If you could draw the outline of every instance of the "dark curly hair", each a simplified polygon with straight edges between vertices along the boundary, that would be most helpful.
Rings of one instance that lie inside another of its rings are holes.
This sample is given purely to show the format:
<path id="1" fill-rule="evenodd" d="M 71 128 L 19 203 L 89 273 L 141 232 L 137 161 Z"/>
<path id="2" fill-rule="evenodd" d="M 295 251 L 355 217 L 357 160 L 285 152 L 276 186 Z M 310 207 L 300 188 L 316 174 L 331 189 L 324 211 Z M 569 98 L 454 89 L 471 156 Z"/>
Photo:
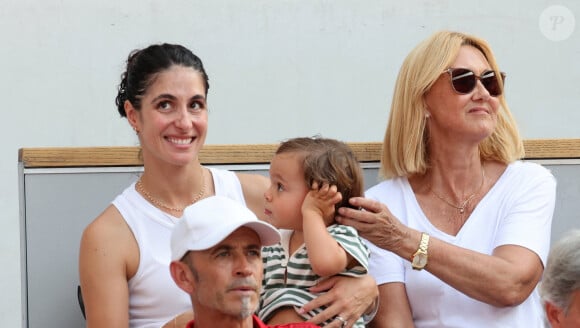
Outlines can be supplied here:
<path id="1" fill-rule="evenodd" d="M 163 43 L 165 44 L 155 44 L 139 50 L 133 50 L 128 57 L 125 71 L 121 76 L 121 81 L 118 87 L 118 92 L 115 101 L 118 111 L 122 117 L 126 117 L 124 106 L 125 101 L 129 100 L 138 111 L 141 107 L 141 98 L 153 81 L 157 74 L 169 68 L 173 65 L 178 65 L 186 67 L 190 67 L 201 73 L 205 87 L 205 92 L 206 98 L 209 88 L 209 80 L 204 68 L 201 60 L 187 48 L 181 45 Z"/>

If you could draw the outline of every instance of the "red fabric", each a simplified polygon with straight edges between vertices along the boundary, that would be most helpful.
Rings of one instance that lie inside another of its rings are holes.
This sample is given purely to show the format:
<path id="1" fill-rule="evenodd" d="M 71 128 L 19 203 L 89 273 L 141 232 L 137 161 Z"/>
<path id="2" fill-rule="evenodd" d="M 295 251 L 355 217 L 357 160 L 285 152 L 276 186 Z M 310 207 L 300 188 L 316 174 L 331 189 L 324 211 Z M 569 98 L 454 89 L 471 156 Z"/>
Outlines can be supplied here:
<path id="1" fill-rule="evenodd" d="M 260 320 L 256 315 L 253 315 L 253 323 L 254 328 L 316 328 L 320 327 L 311 323 L 304 322 L 279 325 L 275 325 L 271 326 L 267 325 Z M 194 319 L 187 324 L 186 328 L 194 328 Z"/>
<path id="2" fill-rule="evenodd" d="M 320 326 L 310 323 L 305 322 L 302 322 L 298 323 L 293 323 L 281 325 L 277 325 L 271 326 L 264 325 L 263 327 L 276 328 L 319 328 Z"/>

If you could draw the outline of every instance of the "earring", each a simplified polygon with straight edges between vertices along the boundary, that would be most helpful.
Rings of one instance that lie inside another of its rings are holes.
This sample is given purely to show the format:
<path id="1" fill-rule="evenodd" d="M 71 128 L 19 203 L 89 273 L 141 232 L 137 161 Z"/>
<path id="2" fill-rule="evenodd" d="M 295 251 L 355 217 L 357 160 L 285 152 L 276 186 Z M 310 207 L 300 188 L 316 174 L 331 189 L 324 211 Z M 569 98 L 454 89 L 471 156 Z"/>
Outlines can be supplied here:
<path id="1" fill-rule="evenodd" d="M 139 134 L 139 130 L 137 128 L 133 126 L 133 129 L 137 135 Z"/>
<path id="2" fill-rule="evenodd" d="M 427 110 L 425 113 L 425 118 L 428 118 L 426 119 L 430 118 L 431 115 L 430 114 Z"/>

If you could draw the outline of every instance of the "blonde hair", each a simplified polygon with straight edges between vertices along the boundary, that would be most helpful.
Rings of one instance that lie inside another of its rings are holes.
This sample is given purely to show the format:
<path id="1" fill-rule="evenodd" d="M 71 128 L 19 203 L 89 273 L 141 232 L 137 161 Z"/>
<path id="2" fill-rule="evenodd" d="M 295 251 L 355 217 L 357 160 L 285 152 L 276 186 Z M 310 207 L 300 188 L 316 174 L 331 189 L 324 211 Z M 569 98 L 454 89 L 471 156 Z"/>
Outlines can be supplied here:
<path id="1" fill-rule="evenodd" d="M 426 130 L 426 120 L 425 115 L 426 107 L 424 96 L 433 85 L 445 69 L 449 68 L 457 56 L 461 47 L 467 45 L 472 46 L 481 51 L 498 77 L 500 71 L 490 46 L 485 40 L 469 35 L 457 32 L 445 31 L 439 31 L 417 45 L 407 56 L 402 65 L 396 82 L 389 119 L 382 147 L 380 175 L 384 178 L 426 173 L 429 163 L 429 153 L 427 148 L 428 134 Z M 482 160 L 495 160 L 506 164 L 514 161 L 524 156 L 523 142 L 520 136 L 514 119 L 502 93 L 498 98 L 500 105 L 497 124 L 493 133 L 479 144 L 479 150 Z M 499 79 L 502 89 L 504 83 Z"/>

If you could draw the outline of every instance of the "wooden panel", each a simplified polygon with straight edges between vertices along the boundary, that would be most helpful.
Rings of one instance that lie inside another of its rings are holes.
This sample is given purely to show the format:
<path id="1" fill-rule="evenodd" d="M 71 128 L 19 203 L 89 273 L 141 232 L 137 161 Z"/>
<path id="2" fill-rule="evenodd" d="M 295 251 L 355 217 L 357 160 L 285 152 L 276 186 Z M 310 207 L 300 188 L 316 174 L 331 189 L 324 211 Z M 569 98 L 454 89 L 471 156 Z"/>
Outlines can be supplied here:
<path id="1" fill-rule="evenodd" d="M 524 140 L 524 145 L 526 153 L 525 158 L 528 159 L 557 159 L 576 158 L 580 158 L 580 139 L 532 139 L 528 140 Z"/>
<path id="2" fill-rule="evenodd" d="M 141 166 L 142 162 L 139 156 L 139 147 L 63 147 L 59 148 L 23 148 L 19 150 L 19 160 L 25 168 L 60 167 L 95 167 L 118 166 Z M 278 145 L 274 144 L 247 144 L 245 145 L 207 145 L 200 151 L 200 161 L 205 164 L 236 164 L 269 163 Z M 580 158 L 580 139 L 533 139 L 524 141 L 526 152 L 526 159 L 543 159 Z M 358 143 L 349 143 L 361 162 L 372 162 L 380 160 L 381 142 Z"/>

